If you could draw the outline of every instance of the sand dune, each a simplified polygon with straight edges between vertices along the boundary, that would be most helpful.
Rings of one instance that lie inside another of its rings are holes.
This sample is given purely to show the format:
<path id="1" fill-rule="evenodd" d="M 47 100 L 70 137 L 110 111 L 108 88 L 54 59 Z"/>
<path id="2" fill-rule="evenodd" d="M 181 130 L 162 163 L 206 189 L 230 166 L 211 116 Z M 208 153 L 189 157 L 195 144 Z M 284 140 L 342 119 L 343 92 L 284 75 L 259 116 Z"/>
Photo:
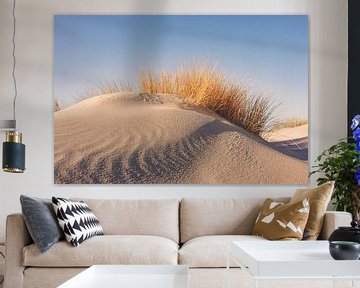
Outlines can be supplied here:
<path id="1" fill-rule="evenodd" d="M 275 143 L 270 143 L 229 122 L 211 111 L 184 104 L 180 98 L 170 95 L 157 95 L 125 93 L 95 96 L 55 113 L 55 183 L 115 183 L 158 184 L 162 183 L 207 184 L 307 184 L 307 162 L 295 157 L 283 149 L 278 149 Z"/>
<path id="2" fill-rule="evenodd" d="M 290 128 L 284 128 L 274 131 L 267 137 L 267 141 L 271 142 L 274 148 L 286 154 L 296 158 L 304 161 L 308 159 L 308 124 L 307 124 L 296 127 Z"/>
<path id="3" fill-rule="evenodd" d="M 303 125 L 291 128 L 282 128 L 274 131 L 269 135 L 268 135 L 267 139 L 269 142 L 284 141 L 295 139 L 307 138 L 308 136 L 308 124 L 304 124 L 306 125 Z"/>

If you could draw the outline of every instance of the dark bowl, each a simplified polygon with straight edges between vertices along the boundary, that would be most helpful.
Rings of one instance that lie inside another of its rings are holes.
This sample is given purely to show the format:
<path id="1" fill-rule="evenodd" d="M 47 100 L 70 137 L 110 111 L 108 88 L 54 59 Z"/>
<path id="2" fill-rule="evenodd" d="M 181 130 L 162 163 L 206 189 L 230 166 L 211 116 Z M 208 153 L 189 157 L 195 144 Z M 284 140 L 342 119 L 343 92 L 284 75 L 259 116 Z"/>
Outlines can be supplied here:
<path id="1" fill-rule="evenodd" d="M 336 260 L 358 260 L 360 256 L 360 244 L 356 242 L 338 241 L 331 241 L 329 247 L 330 253 L 332 257 Z"/>

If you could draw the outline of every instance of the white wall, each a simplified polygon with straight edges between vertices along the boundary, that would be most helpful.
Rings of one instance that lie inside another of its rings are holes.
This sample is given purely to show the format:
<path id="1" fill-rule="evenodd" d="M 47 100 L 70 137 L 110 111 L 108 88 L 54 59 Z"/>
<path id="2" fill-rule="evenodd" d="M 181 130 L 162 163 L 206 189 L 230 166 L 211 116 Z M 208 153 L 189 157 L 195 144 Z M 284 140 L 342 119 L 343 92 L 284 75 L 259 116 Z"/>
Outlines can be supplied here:
<path id="1" fill-rule="evenodd" d="M 24 140 L 27 150 L 27 171 L 22 176 L 0 172 L 0 242 L 4 240 L 6 215 L 20 210 L 19 197 L 21 193 L 41 197 L 56 195 L 67 197 L 72 196 L 81 196 L 97 198 L 144 198 L 195 197 L 247 197 L 284 196 L 291 195 L 297 187 L 291 186 L 216 186 L 124 185 L 77 185 L 57 186 L 53 184 L 53 129 L 52 96 L 53 40 L 53 14 L 60 14 L 226 14 L 308 14 L 310 27 L 310 118 L 311 122 L 310 149 L 310 159 L 314 159 L 321 150 L 346 135 L 346 107 L 347 103 L 346 90 L 347 56 L 347 1 L 330 0 L 200 0 L 35 0 L 18 0 L 17 13 L 18 24 L 17 39 L 17 76 L 19 89 L 18 108 L 18 117 L 19 127 L 24 134 Z M 12 29 L 11 6 L 12 0 L 0 0 L 0 119 L 11 119 L 11 105 L 13 90 L 11 79 L 11 33 Z"/>

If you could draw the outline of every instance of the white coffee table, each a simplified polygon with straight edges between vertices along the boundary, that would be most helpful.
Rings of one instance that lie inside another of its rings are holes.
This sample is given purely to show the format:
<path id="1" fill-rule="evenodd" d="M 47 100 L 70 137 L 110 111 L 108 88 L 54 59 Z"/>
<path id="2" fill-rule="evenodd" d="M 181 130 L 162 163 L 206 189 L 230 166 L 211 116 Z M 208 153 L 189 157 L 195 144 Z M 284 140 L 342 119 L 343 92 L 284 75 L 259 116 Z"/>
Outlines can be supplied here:
<path id="1" fill-rule="evenodd" d="M 247 274 L 252 278 L 252 283 L 253 287 L 258 287 L 260 280 L 333 280 L 333 285 L 340 280 L 348 280 L 352 283 L 350 287 L 360 287 L 360 260 L 350 261 L 339 261 L 333 260 L 329 252 L 329 245 L 328 241 L 286 241 L 242 242 L 232 242 L 229 254 L 228 265 L 228 270 L 230 259 L 232 259 L 242 268 L 248 272 Z"/>
<path id="2" fill-rule="evenodd" d="M 119 288 L 117 287 L 126 288 L 188 288 L 189 286 L 188 266 L 180 265 L 94 265 L 57 287 L 60 288 Z"/>

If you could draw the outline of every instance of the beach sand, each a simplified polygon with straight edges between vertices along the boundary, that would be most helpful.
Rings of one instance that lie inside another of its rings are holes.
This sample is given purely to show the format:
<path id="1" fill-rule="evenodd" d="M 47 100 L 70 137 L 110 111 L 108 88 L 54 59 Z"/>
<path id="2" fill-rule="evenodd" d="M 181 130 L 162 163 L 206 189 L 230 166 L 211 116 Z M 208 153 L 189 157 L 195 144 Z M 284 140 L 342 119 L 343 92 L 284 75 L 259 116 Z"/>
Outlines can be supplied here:
<path id="1" fill-rule="evenodd" d="M 55 113 L 54 119 L 55 127 L 55 173 L 54 178 L 56 184 L 111 184 L 275 184 L 306 184 L 308 169 L 307 159 L 299 155 L 299 151 L 292 150 L 293 139 L 272 139 L 268 142 L 229 122 L 212 111 L 185 104 L 179 97 L 172 95 L 156 95 L 129 93 L 117 93 L 92 97 Z M 307 152 L 307 133 L 305 143 Z"/>

